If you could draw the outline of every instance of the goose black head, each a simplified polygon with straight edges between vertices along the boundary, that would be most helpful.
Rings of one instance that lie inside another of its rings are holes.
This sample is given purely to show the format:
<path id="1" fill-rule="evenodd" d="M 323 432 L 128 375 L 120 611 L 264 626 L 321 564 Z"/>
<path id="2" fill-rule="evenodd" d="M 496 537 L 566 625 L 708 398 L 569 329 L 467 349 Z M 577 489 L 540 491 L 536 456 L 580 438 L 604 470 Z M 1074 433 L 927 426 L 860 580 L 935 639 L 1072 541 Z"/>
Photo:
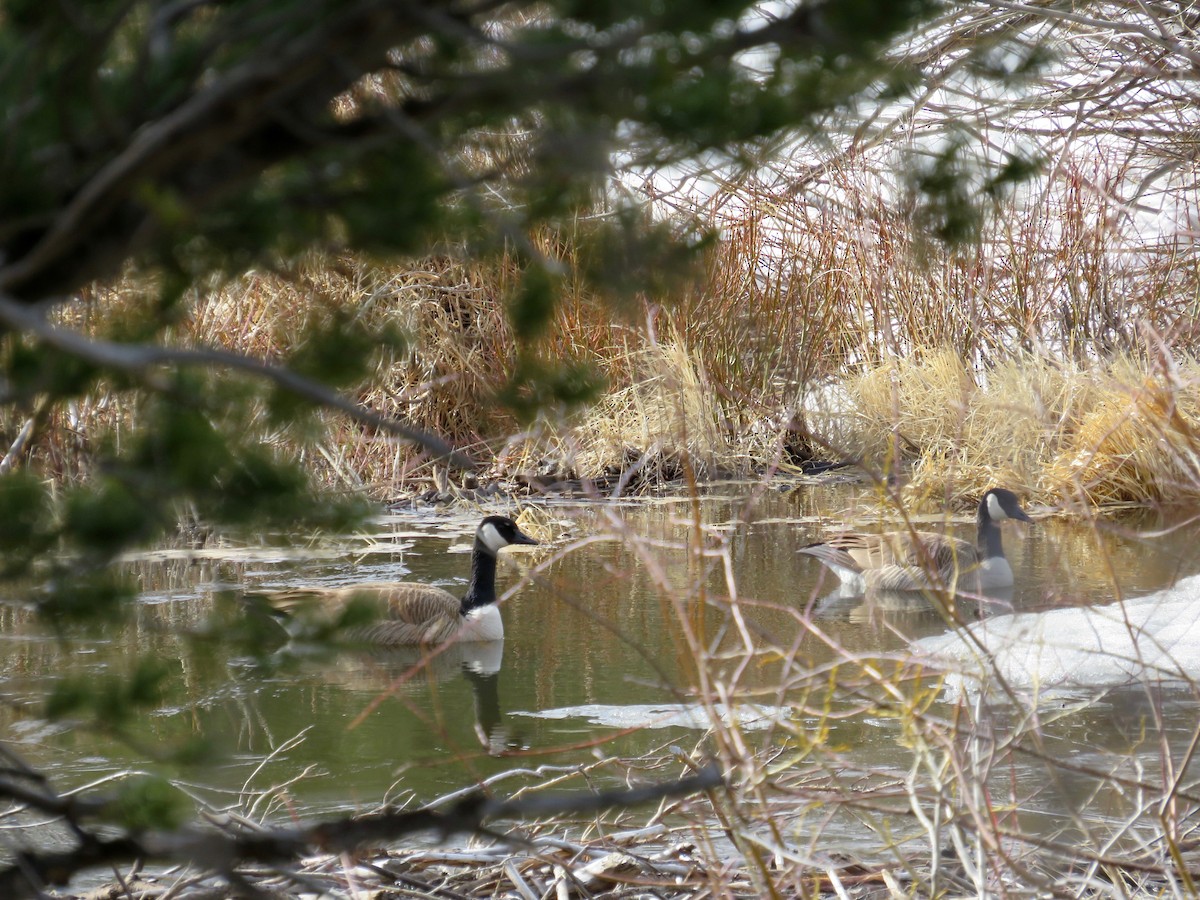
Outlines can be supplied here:
<path id="1" fill-rule="evenodd" d="M 1016 495 L 1011 491 L 1000 488 L 992 488 L 985 493 L 981 499 L 978 512 L 980 521 L 1000 522 L 1006 519 L 1012 519 L 1027 522 L 1033 521 L 1023 510 Z"/>
<path id="2" fill-rule="evenodd" d="M 515 544 L 524 545 L 536 545 L 540 542 L 522 533 L 514 520 L 504 516 L 488 516 L 481 521 L 476 533 L 476 541 L 490 553 L 494 555 L 504 547 Z"/>

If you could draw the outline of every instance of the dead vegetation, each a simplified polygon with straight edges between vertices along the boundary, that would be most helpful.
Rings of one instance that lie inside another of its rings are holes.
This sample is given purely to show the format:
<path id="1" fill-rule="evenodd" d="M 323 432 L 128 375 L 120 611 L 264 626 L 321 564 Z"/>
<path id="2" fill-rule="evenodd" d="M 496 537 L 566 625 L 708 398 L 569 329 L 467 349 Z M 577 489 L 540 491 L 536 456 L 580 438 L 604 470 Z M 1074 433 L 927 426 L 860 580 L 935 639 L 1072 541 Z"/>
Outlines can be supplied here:
<path id="1" fill-rule="evenodd" d="M 1200 424 L 1200 367 L 1190 358 L 1147 360 L 1121 355 L 1104 365 L 1077 366 L 1030 356 L 1011 357 L 977 374 L 970 371 L 953 351 L 944 350 L 884 365 L 865 374 L 850 386 L 864 447 L 889 447 L 892 468 L 908 473 L 907 491 L 913 501 L 927 498 L 943 505 L 949 498 L 942 495 L 948 482 L 967 495 L 982 493 L 991 484 L 1010 484 L 1047 501 L 1089 505 L 1193 502 L 1200 494 L 1197 429 Z"/>
<path id="2" fill-rule="evenodd" d="M 921 256 L 903 217 L 880 202 L 872 169 L 837 168 L 829 177 L 845 201 L 838 209 L 734 184 L 705 208 L 706 222 L 722 234 L 691 281 L 621 317 L 580 285 L 568 285 L 550 328 L 532 350 L 539 360 L 590 365 L 608 385 L 598 402 L 584 410 L 549 409 L 527 424 L 496 399 L 520 363 L 505 301 L 518 279 L 518 262 L 506 256 L 472 264 L 450 254 L 388 263 L 312 257 L 283 272 L 250 272 L 193 299 L 166 338 L 185 346 L 220 346 L 274 363 L 287 361 L 317 326 L 336 317 L 403 338 L 377 351 L 371 376 L 348 393 L 367 408 L 444 437 L 482 463 L 478 476 L 538 487 L 584 478 L 624 492 L 653 487 L 684 476 L 700 479 L 800 471 L 815 461 L 856 460 L 868 473 L 903 476 L 909 499 L 943 504 L 948 483 L 960 494 L 1004 482 L 1048 502 L 1168 502 L 1198 495 L 1193 298 L 1200 291 L 1194 261 L 1167 238 L 1149 244 L 1109 215 L 1079 173 L 1033 205 L 1013 199 L 985 240 L 971 252 Z M 272 427 L 259 436 L 306 460 L 320 481 L 387 499 L 426 489 L 437 472 L 413 446 L 328 413 L 320 430 Z M 23 451 L 30 464 L 60 479 L 86 475 L 91 446 L 131 425 L 135 400 L 103 388 L 93 396 L 8 419 L 9 440 L 32 421 L 32 437 Z M 134 275 L 65 309 L 64 323 L 100 334 L 128 333 L 129 318 L 155 286 Z M 537 237 L 540 252 L 571 265 L 571 234 L 546 233 Z"/>
<path id="3" fill-rule="evenodd" d="M 918 61 L 927 83 L 865 120 L 832 121 L 818 140 L 798 136 L 737 176 L 697 163 L 697 171 L 637 172 L 621 189 L 641 191 L 659 220 L 694 219 L 718 235 L 689 281 L 617 313 L 579 280 L 565 279 L 552 324 L 528 352 L 537 362 L 589 366 L 608 387 L 589 410 L 545 409 L 535 422 L 520 421 L 497 397 L 521 365 L 507 309 L 522 269 L 515 253 L 474 260 L 460 247 L 415 260 L 310 257 L 281 271 L 248 273 L 185 298 L 165 339 L 186 346 L 219 346 L 278 363 L 302 347 L 316 325 L 337 317 L 405 337 L 375 354 L 372 375 L 346 390 L 361 405 L 447 439 L 482 463 L 478 475 L 531 485 L 590 479 L 629 491 L 685 476 L 700 478 L 791 471 L 822 461 L 852 459 L 874 474 L 903 474 L 913 500 L 1005 481 L 1050 502 L 1164 502 L 1196 495 L 1194 406 L 1200 284 L 1194 248 L 1198 203 L 1194 110 L 1195 22 L 1171 10 L 1102 2 L 1080 15 L 975 2 L 955 6 L 894 52 L 898 61 Z M 330 413 L 314 429 L 261 427 L 261 438 L 306 461 L 321 482 L 387 499 L 425 489 L 439 474 L 421 450 Z M 96 441 L 128 427 L 137 412 L 136 397 L 101 384 L 93 394 L 55 407 L 7 410 L 0 426 L 12 466 L 26 463 L 59 480 L 85 476 Z M 1017 191 L 990 190 L 984 169 L 954 168 L 964 190 L 987 198 L 988 215 L 968 222 L 975 240 L 952 251 L 930 244 L 920 227 L 946 225 L 915 204 L 908 181 L 966 134 L 990 163 L 1032 161 L 1040 176 Z M 61 310 L 64 323 L 101 335 L 132 336 L 157 289 L 149 277 L 132 273 Z M 527 236 L 530 249 L 576 272 L 579 221 Z M 975 91 L 965 72 L 1027 64 L 1001 91 Z M 512 149 L 499 137 L 475 151 L 511 161 Z M 1126 87 L 1128 72 L 1142 72 L 1139 90 Z"/>

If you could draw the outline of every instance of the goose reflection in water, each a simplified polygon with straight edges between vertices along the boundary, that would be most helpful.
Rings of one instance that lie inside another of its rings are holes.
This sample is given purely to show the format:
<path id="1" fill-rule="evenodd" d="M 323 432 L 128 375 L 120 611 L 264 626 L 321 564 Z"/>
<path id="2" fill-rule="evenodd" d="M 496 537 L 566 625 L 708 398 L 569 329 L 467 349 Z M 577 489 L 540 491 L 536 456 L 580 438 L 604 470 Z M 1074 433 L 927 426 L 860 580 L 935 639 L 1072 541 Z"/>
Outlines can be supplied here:
<path id="1" fill-rule="evenodd" d="M 503 640 L 486 642 L 454 642 L 435 649 L 425 649 L 417 647 L 373 648 L 361 651 L 357 658 L 369 660 L 372 665 L 357 670 L 355 675 L 369 682 L 357 686 L 365 690 L 391 690 L 399 682 L 417 685 L 424 683 L 429 686 L 450 683 L 460 677 L 470 686 L 473 698 L 474 732 L 481 745 L 489 755 L 497 756 L 523 747 L 521 734 L 510 733 L 504 719 L 500 698 L 500 682 L 504 645 Z"/>
<path id="2" fill-rule="evenodd" d="M 896 620 L 942 619 L 938 606 L 945 603 L 942 598 L 934 596 L 928 591 L 872 591 L 865 593 L 845 590 L 839 587 L 817 600 L 813 607 L 815 614 L 823 618 L 838 619 L 858 624 L 872 624 L 881 619 Z M 997 587 L 978 592 L 960 592 L 950 595 L 954 611 L 961 620 L 972 621 L 1013 612 L 1014 589 L 1010 587 Z"/>

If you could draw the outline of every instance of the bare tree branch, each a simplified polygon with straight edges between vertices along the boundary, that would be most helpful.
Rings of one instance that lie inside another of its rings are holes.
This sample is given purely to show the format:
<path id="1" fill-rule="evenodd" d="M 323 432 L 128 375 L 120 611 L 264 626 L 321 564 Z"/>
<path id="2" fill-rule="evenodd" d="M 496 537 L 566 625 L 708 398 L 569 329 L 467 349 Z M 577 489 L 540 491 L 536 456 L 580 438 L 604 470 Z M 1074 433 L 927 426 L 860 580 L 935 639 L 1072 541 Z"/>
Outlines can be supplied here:
<path id="1" fill-rule="evenodd" d="M 387 812 L 326 822 L 311 826 L 235 835 L 195 830 L 104 839 L 92 837 L 71 851 L 23 854 L 8 868 L 0 870 L 0 897 L 15 898 L 38 895 L 48 883 L 64 883 L 82 869 L 102 865 L 121 865 L 136 861 L 186 862 L 227 874 L 245 862 L 276 863 L 287 861 L 313 849 L 335 854 L 371 844 L 383 843 L 422 831 L 435 831 L 444 836 L 461 832 L 484 833 L 487 820 L 568 815 L 590 815 L 614 807 L 625 807 L 695 794 L 722 786 L 725 780 L 714 764 L 690 776 L 675 781 L 626 790 L 618 789 L 587 794 L 539 795 L 500 800 L 472 794 L 445 810 L 424 809 L 406 812 Z M 0 785 L 0 795 L 8 789 Z"/>
<path id="2" fill-rule="evenodd" d="M 244 372 L 271 382 L 297 396 L 347 415 L 357 422 L 379 428 L 417 443 L 453 465 L 469 469 L 474 467 L 473 461 L 438 437 L 365 409 L 322 384 L 282 367 L 274 366 L 240 354 L 214 348 L 186 349 L 127 344 L 86 337 L 80 333 L 51 325 L 38 310 L 0 294 L 0 323 L 35 336 L 46 344 L 88 362 L 145 378 L 155 366 L 189 366 L 223 368 Z"/>

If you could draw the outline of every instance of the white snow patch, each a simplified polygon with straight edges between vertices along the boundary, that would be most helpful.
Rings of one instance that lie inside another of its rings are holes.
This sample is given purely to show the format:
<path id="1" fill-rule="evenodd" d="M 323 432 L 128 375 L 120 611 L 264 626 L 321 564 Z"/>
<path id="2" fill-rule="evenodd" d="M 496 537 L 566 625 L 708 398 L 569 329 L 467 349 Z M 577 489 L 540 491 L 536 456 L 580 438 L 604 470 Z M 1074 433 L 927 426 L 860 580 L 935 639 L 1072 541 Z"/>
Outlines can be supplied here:
<path id="1" fill-rule="evenodd" d="M 678 728 L 707 729 L 712 726 L 705 710 L 701 705 L 651 704 L 620 706 L 592 704 L 537 711 L 516 712 L 512 715 L 558 720 L 581 718 L 595 725 L 619 728 Z M 792 710 L 782 707 L 741 704 L 733 708 L 733 715 L 724 704 L 717 704 L 715 709 L 725 724 L 735 721 L 742 729 L 759 730 L 767 728 L 779 721 L 792 718 Z"/>
<path id="2" fill-rule="evenodd" d="M 1200 575 L 1185 578 L 1165 591 L 1100 607 L 1069 608 L 997 617 L 973 624 L 965 631 L 922 639 L 914 644 L 914 651 L 934 665 L 951 671 L 946 682 L 951 695 L 982 692 L 1001 694 L 1005 685 L 1019 692 L 1050 696 L 1072 695 L 1140 680 L 1185 681 L 1200 678 Z"/>

